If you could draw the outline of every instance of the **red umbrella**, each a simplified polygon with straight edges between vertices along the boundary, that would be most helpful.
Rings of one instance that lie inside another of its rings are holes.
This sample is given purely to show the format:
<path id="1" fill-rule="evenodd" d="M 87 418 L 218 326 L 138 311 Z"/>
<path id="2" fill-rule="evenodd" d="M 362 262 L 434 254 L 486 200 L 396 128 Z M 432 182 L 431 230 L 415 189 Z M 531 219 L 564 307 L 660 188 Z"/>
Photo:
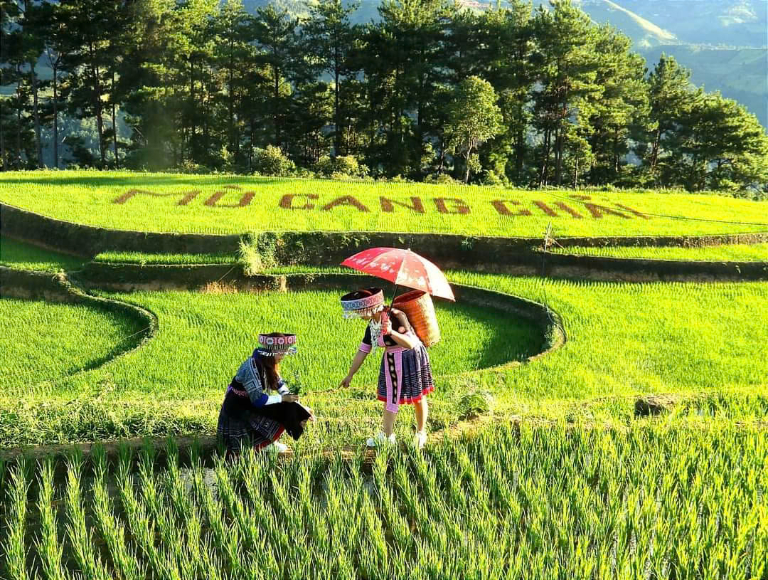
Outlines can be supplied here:
<path id="1" fill-rule="evenodd" d="M 341 265 L 387 280 L 395 284 L 423 291 L 433 296 L 440 297 L 455 301 L 454 295 L 444 275 L 437 266 L 412 251 L 403 249 L 383 247 L 378 247 L 362 251 L 344 260 Z"/>

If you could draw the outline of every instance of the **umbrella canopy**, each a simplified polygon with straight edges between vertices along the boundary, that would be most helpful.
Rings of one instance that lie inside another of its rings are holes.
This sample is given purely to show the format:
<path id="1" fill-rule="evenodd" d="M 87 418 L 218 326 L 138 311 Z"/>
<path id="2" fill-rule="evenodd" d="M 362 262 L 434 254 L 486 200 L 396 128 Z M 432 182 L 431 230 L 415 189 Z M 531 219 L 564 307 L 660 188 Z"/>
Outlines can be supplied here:
<path id="1" fill-rule="evenodd" d="M 362 251 L 344 260 L 341 265 L 393 282 L 394 284 L 423 291 L 433 296 L 440 297 L 455 301 L 454 295 L 444 275 L 436 265 L 410 250 L 384 247 L 378 247 Z"/>

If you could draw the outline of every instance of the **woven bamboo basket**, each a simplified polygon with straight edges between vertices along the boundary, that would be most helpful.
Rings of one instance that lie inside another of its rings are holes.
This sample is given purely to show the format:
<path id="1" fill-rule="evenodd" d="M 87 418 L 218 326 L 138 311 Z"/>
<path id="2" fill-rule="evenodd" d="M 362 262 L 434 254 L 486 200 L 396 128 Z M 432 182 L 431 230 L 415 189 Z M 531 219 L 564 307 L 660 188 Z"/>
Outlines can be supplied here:
<path id="1" fill-rule="evenodd" d="M 429 294 L 419 290 L 413 290 L 396 297 L 393 303 L 393 307 L 400 309 L 405 313 L 419 338 L 427 348 L 439 342 L 441 337 L 433 303 Z"/>

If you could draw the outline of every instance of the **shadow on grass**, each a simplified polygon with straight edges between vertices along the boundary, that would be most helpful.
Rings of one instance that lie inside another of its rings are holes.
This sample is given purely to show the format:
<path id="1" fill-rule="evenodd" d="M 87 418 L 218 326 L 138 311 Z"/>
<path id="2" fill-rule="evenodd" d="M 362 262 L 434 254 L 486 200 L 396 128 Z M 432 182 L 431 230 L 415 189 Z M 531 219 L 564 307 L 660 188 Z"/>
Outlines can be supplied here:
<path id="1" fill-rule="evenodd" d="M 275 186 L 292 180 L 291 179 L 235 175 L 185 175 L 181 176 L 177 174 L 146 174 L 137 173 L 133 175 L 123 176 L 104 175 L 98 174 L 93 175 L 83 174 L 72 176 L 53 173 L 52 175 L 28 177 L 24 175 L 16 176 L 0 176 L 0 183 L 20 183 L 47 186 L 116 187 L 140 187 L 149 188 L 157 186 L 198 186 L 210 184 L 211 186 L 222 185 L 257 185 L 261 187 Z"/>
<path id="2" fill-rule="evenodd" d="M 474 368 L 466 370 L 478 370 L 501 365 L 514 361 L 522 362 L 529 357 L 538 354 L 544 350 L 546 341 L 545 330 L 529 320 L 504 311 L 492 308 L 463 304 L 456 306 L 438 303 L 436 309 L 438 318 L 446 319 L 440 315 L 441 311 L 460 308 L 461 312 L 475 323 L 479 323 L 487 330 L 483 338 L 484 345 L 465 345 L 469 348 L 482 347 Z M 441 328 L 442 341 L 462 340 L 461 329 L 449 327 Z"/>

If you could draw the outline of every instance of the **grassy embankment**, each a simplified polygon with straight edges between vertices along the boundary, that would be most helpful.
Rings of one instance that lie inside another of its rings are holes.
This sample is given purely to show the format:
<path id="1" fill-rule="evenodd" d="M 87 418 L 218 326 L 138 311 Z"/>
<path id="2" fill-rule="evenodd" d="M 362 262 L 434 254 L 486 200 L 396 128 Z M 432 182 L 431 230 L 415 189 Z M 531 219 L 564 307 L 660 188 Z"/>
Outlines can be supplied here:
<path id="1" fill-rule="evenodd" d="M 55 218 L 107 228 L 161 232 L 233 234 L 265 230 L 323 231 L 377 231 L 422 232 L 541 238 L 550 222 L 555 236 L 633 236 L 717 234 L 768 231 L 768 204 L 719 196 L 657 193 L 534 191 L 473 186 L 262 178 L 243 176 L 203 176 L 117 172 L 40 172 L 5 173 L 0 178 L 0 201 Z"/>

